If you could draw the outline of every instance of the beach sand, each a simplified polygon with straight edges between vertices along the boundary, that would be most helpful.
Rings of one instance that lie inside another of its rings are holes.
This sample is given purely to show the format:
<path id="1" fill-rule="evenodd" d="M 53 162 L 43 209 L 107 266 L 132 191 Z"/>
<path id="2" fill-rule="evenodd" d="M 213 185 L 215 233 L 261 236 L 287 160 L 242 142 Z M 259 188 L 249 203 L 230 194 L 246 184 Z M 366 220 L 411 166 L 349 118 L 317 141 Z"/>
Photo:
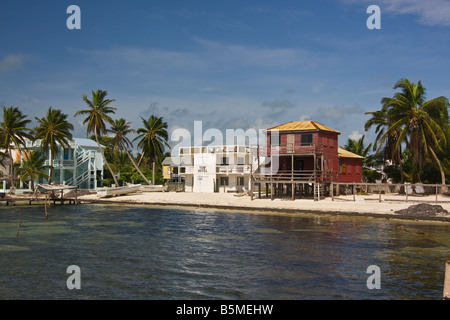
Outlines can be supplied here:
<path id="1" fill-rule="evenodd" d="M 263 196 L 260 200 L 256 195 L 252 201 L 250 196 L 227 193 L 211 193 L 139 192 L 139 193 L 106 198 L 100 198 L 95 194 L 85 195 L 78 198 L 82 201 L 99 203 L 144 204 L 159 206 L 171 206 L 198 207 L 241 210 L 250 210 L 295 213 L 317 213 L 359 215 L 393 218 L 423 219 L 427 220 L 450 221 L 450 197 L 442 195 L 438 195 L 438 203 L 435 196 L 409 196 L 407 203 L 404 196 L 392 194 L 382 196 L 382 202 L 379 201 L 379 195 L 357 195 L 354 202 L 352 196 L 341 196 L 333 201 L 330 196 L 316 202 L 312 199 L 276 199 L 272 200 Z M 427 214 L 410 216 L 398 214 L 395 212 L 425 202 L 431 205 L 438 205 L 449 212 L 441 215 Z"/>

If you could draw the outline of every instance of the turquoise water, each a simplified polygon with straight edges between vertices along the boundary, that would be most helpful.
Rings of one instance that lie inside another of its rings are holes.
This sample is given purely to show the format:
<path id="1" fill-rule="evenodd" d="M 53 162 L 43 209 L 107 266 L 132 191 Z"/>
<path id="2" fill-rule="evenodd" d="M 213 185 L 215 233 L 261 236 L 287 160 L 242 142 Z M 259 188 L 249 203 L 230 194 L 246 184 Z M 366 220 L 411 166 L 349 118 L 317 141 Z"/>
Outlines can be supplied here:
<path id="1" fill-rule="evenodd" d="M 49 219 L 44 219 L 44 207 L 0 207 L 0 299 L 256 299 L 442 299 L 445 261 L 450 259 L 450 223 L 424 223 L 361 217 L 341 217 L 329 215 L 286 215 L 200 209 L 153 208 L 141 206 L 66 205 L 49 207 Z M 81 268 L 81 290 L 69 290 L 65 282 L 70 275 L 65 271 L 72 264 Z M 368 277 L 367 268 L 376 264 L 381 270 L 381 289 L 368 290 L 366 283 Z M 22 221 L 19 237 L 15 234 L 22 214 Z"/>

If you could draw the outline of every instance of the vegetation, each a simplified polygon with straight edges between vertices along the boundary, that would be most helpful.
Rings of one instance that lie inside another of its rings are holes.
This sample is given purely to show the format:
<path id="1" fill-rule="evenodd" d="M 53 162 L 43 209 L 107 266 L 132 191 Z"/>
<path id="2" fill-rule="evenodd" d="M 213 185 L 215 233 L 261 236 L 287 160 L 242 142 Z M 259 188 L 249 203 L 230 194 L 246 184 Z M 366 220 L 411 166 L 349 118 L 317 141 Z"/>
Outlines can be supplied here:
<path id="1" fill-rule="evenodd" d="M 34 152 L 29 152 L 27 157 L 22 161 L 22 165 L 17 169 L 17 174 L 19 175 L 22 182 L 29 180 L 31 189 L 34 190 L 34 181 L 42 177 L 46 179 L 50 179 L 50 176 L 46 172 L 47 169 L 51 168 L 51 166 L 45 164 L 46 159 L 40 151 Z"/>
<path id="2" fill-rule="evenodd" d="M 151 183 L 147 177 L 154 176 L 157 183 L 162 181 L 161 163 L 167 155 L 163 152 L 167 142 L 167 123 L 158 117 L 152 116 L 144 122 L 145 128 L 138 129 L 141 133 L 152 130 L 156 133 L 149 135 L 141 142 L 147 146 L 138 158 L 134 158 L 129 149 L 134 146 L 128 136 L 137 132 L 136 130 L 131 128 L 131 123 L 122 118 L 114 121 L 110 116 L 117 110 L 109 105 L 115 100 L 106 98 L 107 91 L 97 90 L 96 92 L 92 91 L 92 99 L 83 94 L 83 99 L 89 108 L 75 112 L 75 115 L 87 115 L 82 124 L 87 124 L 87 132 L 94 134 L 90 137 L 96 141 L 101 151 L 103 159 L 109 170 L 104 173 L 104 184 L 114 183 L 119 186 L 121 182 L 129 181 Z M 43 178 L 52 181 L 53 165 L 53 159 L 61 145 L 64 151 L 69 145 L 74 127 L 68 120 L 68 115 L 57 109 L 50 107 L 44 117 L 35 117 L 37 124 L 34 129 L 27 127 L 31 122 L 17 107 L 3 107 L 3 118 L 0 124 L 0 163 L 4 168 L 8 167 L 10 187 L 15 186 L 15 175 L 19 176 L 21 182 L 30 182 L 30 187 L 34 189 L 34 181 Z M 40 143 L 40 151 L 35 151 L 26 150 L 26 140 Z M 21 164 L 12 164 L 13 150 L 21 151 L 23 155 Z M 154 173 L 150 167 L 154 161 L 157 165 Z M 151 155 L 150 159 L 142 162 L 143 157 Z M 142 161 L 141 165 L 137 164 L 138 160 Z"/>
<path id="3" fill-rule="evenodd" d="M 416 84 L 411 82 L 407 79 L 401 79 L 394 85 L 393 90 L 399 89 L 392 98 L 386 97 L 381 100 L 382 106 L 381 111 L 369 112 L 372 117 L 365 124 L 366 131 L 374 125 L 378 134 L 374 145 L 378 153 L 384 147 L 385 160 L 390 160 L 393 166 L 398 166 L 402 183 L 406 178 L 410 181 L 424 181 L 446 185 L 446 174 L 449 170 L 449 148 L 448 144 L 449 138 L 449 117 L 448 112 L 449 102 L 446 97 L 441 96 L 430 100 L 426 100 L 426 91 L 420 81 Z M 436 179 L 436 175 L 431 172 L 437 170 L 441 179 Z M 441 188 L 443 193 L 445 188 Z"/>
<path id="4" fill-rule="evenodd" d="M 132 142 L 127 138 L 127 134 L 135 132 L 136 131 L 130 128 L 130 123 L 125 120 L 122 118 L 115 121 L 112 127 L 109 131 L 115 135 L 112 140 L 113 148 L 117 148 L 119 151 L 124 151 L 135 168 L 139 173 L 144 180 L 149 184 L 150 183 L 143 173 L 139 169 L 134 160 L 128 151 L 128 148 L 132 147 Z"/>
<path id="5" fill-rule="evenodd" d="M 25 139 L 31 139 L 30 130 L 27 126 L 31 121 L 27 119 L 26 120 L 27 116 L 22 114 L 22 112 L 16 107 L 8 107 L 10 108 L 3 107 L 3 118 L 0 124 L 0 144 L 6 151 L 11 163 L 10 168 L 10 182 L 12 187 L 14 184 L 14 177 L 12 149 L 15 148 L 20 151 L 25 147 Z"/>
<path id="6" fill-rule="evenodd" d="M 112 119 L 108 114 L 115 113 L 116 108 L 110 106 L 108 105 L 116 100 L 112 99 L 105 99 L 108 91 L 97 90 L 96 92 L 92 91 L 92 100 L 88 99 L 86 94 L 83 94 L 83 98 L 84 102 L 88 105 L 89 109 L 80 110 L 75 113 L 75 117 L 80 114 L 88 115 L 83 122 L 83 124 L 87 124 L 87 134 L 93 132 L 97 143 L 104 161 L 113 178 L 117 187 L 119 185 L 116 176 L 112 170 L 106 158 L 101 145 L 99 142 L 99 136 L 107 133 L 106 123 L 112 124 L 114 123 Z"/>
<path id="7" fill-rule="evenodd" d="M 139 163 L 140 164 L 144 156 L 146 157 L 149 162 L 156 162 L 158 158 L 162 156 L 164 151 L 164 147 L 170 147 L 167 142 L 168 138 L 167 127 L 167 123 L 162 120 L 164 118 L 151 115 L 147 121 L 141 117 L 145 128 L 140 128 L 137 130 L 138 136 L 134 140 L 139 140 L 138 145 L 143 151 Z"/>
<path id="8" fill-rule="evenodd" d="M 41 148 L 44 153 L 46 153 L 50 150 L 49 162 L 50 172 L 48 176 L 50 183 L 52 181 L 53 165 L 53 158 L 58 150 L 58 145 L 63 147 L 64 150 L 69 147 L 69 142 L 72 138 L 71 130 L 73 130 L 73 125 L 67 121 L 67 114 L 63 114 L 61 110 L 49 107 L 46 116 L 42 118 L 35 117 L 39 125 L 34 130 L 35 135 L 34 140 L 41 140 Z"/>

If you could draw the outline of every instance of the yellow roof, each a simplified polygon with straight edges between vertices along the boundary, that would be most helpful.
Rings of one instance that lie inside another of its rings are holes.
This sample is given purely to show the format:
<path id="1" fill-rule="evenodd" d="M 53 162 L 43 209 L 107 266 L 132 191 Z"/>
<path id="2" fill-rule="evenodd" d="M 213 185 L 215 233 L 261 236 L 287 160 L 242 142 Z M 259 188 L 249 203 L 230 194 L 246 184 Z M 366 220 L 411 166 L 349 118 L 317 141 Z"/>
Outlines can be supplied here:
<path id="1" fill-rule="evenodd" d="M 339 157 L 352 158 L 358 158 L 363 159 L 365 158 L 361 156 L 346 150 L 342 148 L 338 147 L 338 155 Z"/>
<path id="2" fill-rule="evenodd" d="M 272 128 L 265 130 L 268 131 L 276 130 L 281 131 L 299 131 L 320 130 L 334 132 L 340 134 L 340 132 L 323 125 L 315 121 L 310 120 L 308 121 L 292 121 Z"/>

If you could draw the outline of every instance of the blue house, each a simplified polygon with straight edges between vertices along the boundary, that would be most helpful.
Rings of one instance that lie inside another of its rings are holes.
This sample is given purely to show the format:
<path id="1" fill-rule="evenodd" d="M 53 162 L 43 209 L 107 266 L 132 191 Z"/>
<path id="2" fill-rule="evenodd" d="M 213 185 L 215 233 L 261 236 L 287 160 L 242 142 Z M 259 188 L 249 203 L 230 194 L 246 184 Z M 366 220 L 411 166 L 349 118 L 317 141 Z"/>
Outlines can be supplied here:
<path id="1" fill-rule="evenodd" d="M 81 189 L 85 189 L 94 190 L 98 187 L 102 187 L 103 177 L 103 170 L 104 162 L 101 154 L 100 149 L 95 141 L 85 138 L 74 138 L 69 144 L 69 148 L 64 149 L 60 146 L 57 153 L 53 155 L 53 169 L 52 178 L 55 183 L 73 186 L 77 186 Z M 40 139 L 34 142 L 28 141 L 26 146 L 28 150 L 41 150 Z M 49 183 L 42 176 L 37 183 Z M 50 151 L 45 156 L 50 159 Z M 45 165 L 50 165 L 50 160 L 47 160 Z"/>

